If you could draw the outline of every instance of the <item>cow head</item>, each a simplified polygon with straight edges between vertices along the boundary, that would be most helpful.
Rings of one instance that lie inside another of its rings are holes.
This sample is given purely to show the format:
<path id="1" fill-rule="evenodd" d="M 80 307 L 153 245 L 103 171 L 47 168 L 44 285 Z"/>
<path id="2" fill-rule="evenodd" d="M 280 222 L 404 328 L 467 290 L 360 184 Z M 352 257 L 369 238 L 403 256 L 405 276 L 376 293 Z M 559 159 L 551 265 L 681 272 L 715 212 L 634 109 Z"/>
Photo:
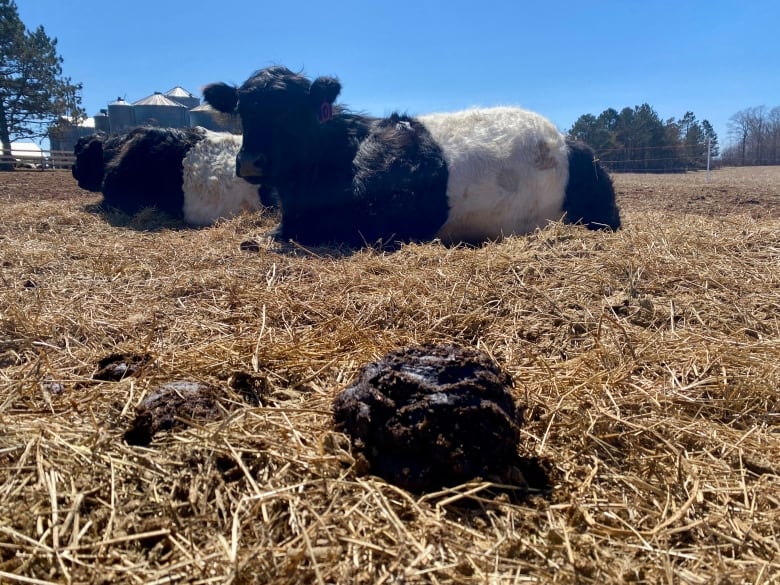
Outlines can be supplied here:
<path id="1" fill-rule="evenodd" d="M 99 133 L 92 135 L 80 138 L 77 142 L 74 148 L 75 161 L 72 166 L 72 175 L 78 182 L 79 187 L 86 190 L 97 192 L 101 190 L 104 174 L 104 161 L 103 144 L 106 138 L 104 133 Z"/>
<path id="2" fill-rule="evenodd" d="M 272 186 L 278 181 L 299 171 L 301 166 L 314 165 L 313 158 L 319 145 L 320 124 L 328 121 L 332 115 L 333 104 L 341 89 L 339 82 L 335 78 L 321 77 L 311 82 L 305 77 L 280 66 L 274 66 L 256 72 L 239 88 L 222 83 L 210 84 L 203 89 L 204 100 L 218 111 L 239 114 L 243 130 L 243 143 L 236 162 L 236 174 L 251 183 L 258 184 L 262 182 Z"/>

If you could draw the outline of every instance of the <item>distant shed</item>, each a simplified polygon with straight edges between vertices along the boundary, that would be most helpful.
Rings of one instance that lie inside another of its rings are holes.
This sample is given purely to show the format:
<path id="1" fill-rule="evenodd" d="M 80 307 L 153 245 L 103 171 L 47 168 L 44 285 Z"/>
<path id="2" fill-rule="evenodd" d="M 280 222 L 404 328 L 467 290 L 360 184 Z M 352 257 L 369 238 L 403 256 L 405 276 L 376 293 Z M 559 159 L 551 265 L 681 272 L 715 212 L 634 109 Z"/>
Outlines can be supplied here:
<path id="1" fill-rule="evenodd" d="M 75 124 L 73 119 L 64 118 L 59 119 L 58 123 L 50 127 L 49 134 L 50 147 L 52 152 L 59 151 L 72 152 L 76 143 L 79 138 L 93 134 L 98 130 L 95 118 L 87 118 Z"/>
<path id="2" fill-rule="evenodd" d="M 38 167 L 46 162 L 46 157 L 39 145 L 29 142 L 13 142 L 11 145 L 11 154 L 17 166 L 26 167 Z M 0 148 L 0 156 L 2 152 Z"/>
<path id="3" fill-rule="evenodd" d="M 25 159 L 40 160 L 43 156 L 43 152 L 39 145 L 29 142 L 13 142 L 11 145 L 11 153 L 13 157 L 20 160 Z"/>

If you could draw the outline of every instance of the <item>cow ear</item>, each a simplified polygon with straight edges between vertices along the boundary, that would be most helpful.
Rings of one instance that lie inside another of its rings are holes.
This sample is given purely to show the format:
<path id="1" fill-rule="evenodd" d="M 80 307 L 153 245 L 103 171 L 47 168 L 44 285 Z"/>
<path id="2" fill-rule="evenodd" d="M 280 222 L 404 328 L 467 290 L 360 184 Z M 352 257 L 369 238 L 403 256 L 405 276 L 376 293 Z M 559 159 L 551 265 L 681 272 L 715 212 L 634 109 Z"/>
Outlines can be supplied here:
<path id="1" fill-rule="evenodd" d="M 202 89 L 204 100 L 216 110 L 225 113 L 233 113 L 237 105 L 238 101 L 237 89 L 233 86 L 221 82 L 209 84 Z"/>
<path id="2" fill-rule="evenodd" d="M 310 93 L 313 104 L 317 107 L 324 103 L 333 104 L 341 90 L 341 85 L 337 79 L 330 77 L 319 77 L 311 84 Z"/>
<path id="3" fill-rule="evenodd" d="M 332 119 L 333 115 L 333 103 L 340 92 L 341 88 L 340 84 L 337 79 L 328 77 L 320 77 L 313 82 L 310 88 L 310 95 L 313 107 L 317 113 L 318 121 L 324 123 Z"/>

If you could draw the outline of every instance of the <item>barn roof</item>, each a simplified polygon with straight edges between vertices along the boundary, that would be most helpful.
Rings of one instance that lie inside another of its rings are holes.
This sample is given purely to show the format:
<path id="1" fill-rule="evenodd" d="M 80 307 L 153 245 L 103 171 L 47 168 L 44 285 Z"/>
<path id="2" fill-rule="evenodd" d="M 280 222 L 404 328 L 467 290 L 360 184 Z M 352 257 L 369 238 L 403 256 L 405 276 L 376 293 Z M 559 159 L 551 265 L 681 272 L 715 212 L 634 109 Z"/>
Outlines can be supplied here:
<path id="1" fill-rule="evenodd" d="M 94 117 L 88 117 L 84 119 L 77 122 L 76 123 L 75 118 L 67 116 L 60 116 L 59 120 L 72 126 L 76 126 L 84 128 L 95 128 L 95 121 Z"/>
<path id="2" fill-rule="evenodd" d="M 12 156 L 20 158 L 29 157 L 40 157 L 42 154 L 42 149 L 36 143 L 22 142 L 11 142 L 11 150 Z"/>
<path id="3" fill-rule="evenodd" d="M 159 92 L 155 92 L 155 93 L 132 103 L 136 106 L 144 105 L 147 106 L 151 105 L 158 106 L 165 106 L 186 107 L 181 104 L 165 96 Z"/>

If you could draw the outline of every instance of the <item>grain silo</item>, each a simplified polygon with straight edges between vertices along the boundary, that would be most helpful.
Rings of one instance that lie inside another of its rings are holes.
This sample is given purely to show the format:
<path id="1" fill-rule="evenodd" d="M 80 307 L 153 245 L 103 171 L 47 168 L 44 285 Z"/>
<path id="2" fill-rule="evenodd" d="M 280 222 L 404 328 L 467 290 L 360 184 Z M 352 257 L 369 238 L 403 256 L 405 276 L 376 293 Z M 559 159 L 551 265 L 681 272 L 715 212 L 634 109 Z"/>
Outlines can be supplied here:
<path id="1" fill-rule="evenodd" d="M 110 133 L 110 122 L 108 112 L 106 109 L 101 109 L 100 112 L 93 117 L 95 130 L 101 132 Z"/>
<path id="2" fill-rule="evenodd" d="M 194 108 L 200 105 L 200 99 L 185 89 L 180 86 L 177 86 L 162 94 L 166 97 L 183 105 L 188 109 Z"/>
<path id="3" fill-rule="evenodd" d="M 155 92 L 154 94 L 133 103 L 133 107 L 136 125 L 147 125 L 163 127 L 181 128 L 188 126 L 188 109 L 181 104 L 166 97 L 160 92 Z"/>
<path id="4" fill-rule="evenodd" d="M 118 97 L 117 100 L 108 104 L 108 114 L 111 133 L 119 133 L 124 132 L 135 126 L 134 113 L 134 107 L 121 97 Z"/>
<path id="5" fill-rule="evenodd" d="M 193 108 L 189 112 L 190 126 L 200 126 L 212 131 L 229 132 L 237 134 L 241 131 L 240 121 L 237 116 L 222 113 L 215 110 L 208 104 L 203 104 Z"/>

